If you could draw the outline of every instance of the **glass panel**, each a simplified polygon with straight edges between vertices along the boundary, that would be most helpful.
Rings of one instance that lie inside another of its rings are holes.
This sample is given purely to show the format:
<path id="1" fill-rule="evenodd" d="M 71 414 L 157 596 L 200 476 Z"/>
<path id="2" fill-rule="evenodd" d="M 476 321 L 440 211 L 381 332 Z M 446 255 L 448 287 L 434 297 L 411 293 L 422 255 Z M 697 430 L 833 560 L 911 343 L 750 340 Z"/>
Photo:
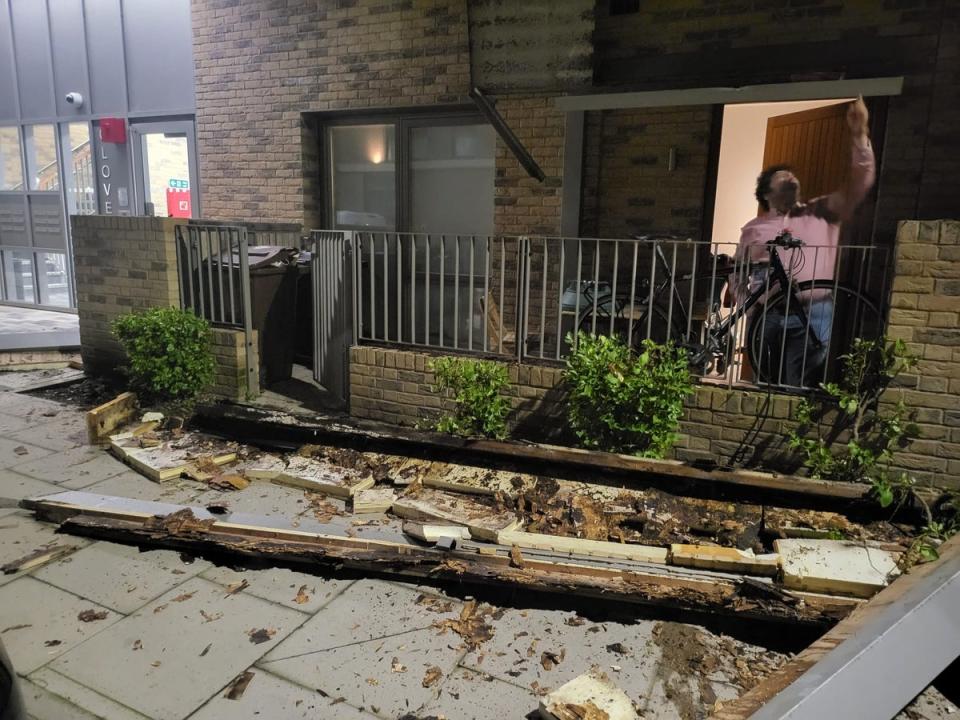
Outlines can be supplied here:
<path id="1" fill-rule="evenodd" d="M 396 225 L 396 204 L 395 127 L 391 125 L 368 125 L 330 128 L 330 137 L 334 222 L 337 228 L 351 229 L 394 230 Z"/>
<path id="2" fill-rule="evenodd" d="M 66 255 L 61 253 L 38 253 L 38 261 L 40 269 L 39 283 L 41 304 L 55 306 L 66 307 L 70 306 L 68 279 L 66 263 Z"/>
<path id="3" fill-rule="evenodd" d="M 453 125 L 449 126 L 416 127 L 411 130 L 411 158 L 410 167 L 411 189 L 411 230 L 418 232 L 460 233 L 469 234 L 494 234 L 495 131 L 488 125 Z"/>
<path id="4" fill-rule="evenodd" d="M 32 257 L 32 253 L 23 252 L 3 251 L 3 268 L 6 286 L 6 300 L 32 303 L 36 301 L 34 289 Z"/>
<path id="5" fill-rule="evenodd" d="M 145 213 L 161 216 L 182 217 L 191 217 L 188 145 L 186 135 L 169 133 L 151 133 L 143 135 L 142 141 Z"/>
<path id="6" fill-rule="evenodd" d="M 0 191 L 10 191 L 23 190 L 23 177 L 19 133 L 17 127 L 0 127 Z"/>
<path id="7" fill-rule="evenodd" d="M 66 145 L 64 155 L 70 158 L 66 179 L 69 214 L 87 215 L 97 213 L 97 205 L 95 192 L 94 161 L 89 125 L 85 123 L 72 123 L 67 126 L 65 137 Z"/>
<path id="8" fill-rule="evenodd" d="M 55 132 L 53 125 L 36 125 L 25 127 L 25 143 L 28 172 L 31 190 L 52 191 L 59 189 L 59 174 L 57 162 Z"/>

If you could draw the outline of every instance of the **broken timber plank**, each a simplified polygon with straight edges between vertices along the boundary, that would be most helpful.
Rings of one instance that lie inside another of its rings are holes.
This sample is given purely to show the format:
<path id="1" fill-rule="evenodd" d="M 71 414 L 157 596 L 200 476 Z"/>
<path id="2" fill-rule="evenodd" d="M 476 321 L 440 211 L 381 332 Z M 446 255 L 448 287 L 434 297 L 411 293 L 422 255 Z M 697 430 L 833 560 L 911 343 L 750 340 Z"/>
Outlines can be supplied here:
<path id="1" fill-rule="evenodd" d="M 891 578 L 899 573 L 896 554 L 858 542 L 834 540 L 796 539 L 776 539 L 773 544 L 779 554 L 783 573 L 783 583 L 786 588 L 870 598 L 888 585 Z"/>
<path id="2" fill-rule="evenodd" d="M 779 569 L 779 556 L 775 554 L 758 555 L 735 548 L 702 545 L 672 544 L 670 550 L 670 561 L 677 566 L 742 573 L 749 575 L 775 576 Z"/>
<path id="3" fill-rule="evenodd" d="M 389 487 L 371 487 L 357 491 L 353 496 L 353 501 L 352 506 L 354 514 L 371 513 L 386 513 L 390 510 L 397 497 L 396 491 Z"/>
<path id="4" fill-rule="evenodd" d="M 439 520 L 468 527 L 473 538 L 496 542 L 498 533 L 519 528 L 522 519 L 513 512 L 482 503 L 472 497 L 430 488 L 422 488 L 412 493 L 401 497 L 394 502 L 392 512 L 399 517 L 411 520 Z"/>
<path id="5" fill-rule="evenodd" d="M 474 549 L 444 551 L 401 542 L 331 535 L 275 525 L 275 520 L 235 514 L 222 521 L 204 509 L 76 492 L 69 492 L 21 501 L 22 506 L 33 510 L 39 518 L 61 522 L 61 531 L 136 544 L 197 552 L 226 552 L 245 557 L 313 568 L 325 566 L 459 582 L 491 583 L 537 591 L 714 612 L 820 626 L 830 625 L 860 603 L 854 599 L 797 593 L 804 602 L 791 605 L 770 598 L 761 603 L 744 601 L 741 594 L 741 577 L 632 562 L 622 567 L 605 566 L 601 563 L 572 562 L 562 557 L 525 556 L 523 568 L 512 568 L 509 556 L 481 554 Z"/>
<path id="6" fill-rule="evenodd" d="M 26 572 L 70 553 L 78 548 L 73 545 L 55 545 L 39 548 L 16 560 L 7 563 L 0 567 L 0 571 L 4 574 L 12 574 L 18 572 Z"/>
<path id="7" fill-rule="evenodd" d="M 504 531 L 497 534 L 497 544 L 508 546 L 516 545 L 521 548 L 549 550 L 560 553 L 624 559 L 665 564 L 668 558 L 668 550 L 662 547 L 592 540 L 518 531 Z"/>
<path id="8" fill-rule="evenodd" d="M 418 454 L 426 450 L 446 458 L 453 449 L 468 463 L 471 457 L 479 461 L 508 460 L 535 474 L 537 466 L 564 467 L 572 471 L 589 470 L 620 478 L 636 479 L 647 483 L 658 478 L 670 482 L 675 493 L 678 480 L 709 493 L 717 485 L 753 498 L 776 498 L 778 504 L 793 503 L 808 507 L 815 504 L 837 507 L 847 507 L 866 498 L 867 489 L 862 485 L 743 470 L 723 469 L 708 470 L 671 460 L 660 460 L 526 442 L 464 438 L 439 433 L 413 430 L 373 421 L 300 415 L 239 404 L 221 403 L 199 407 L 194 420 L 219 432 L 248 437 L 260 442 L 268 440 L 288 445 L 320 442 L 351 443 L 384 452 L 398 451 L 403 454 L 413 447 Z"/>
<path id="9" fill-rule="evenodd" d="M 118 428 L 130 422 L 136 413 L 137 405 L 137 396 L 131 392 L 124 392 L 112 400 L 89 411 L 86 416 L 86 424 L 89 442 L 95 444 Z"/>
<path id="10" fill-rule="evenodd" d="M 402 527 L 404 533 L 425 542 L 436 543 L 442 538 L 447 537 L 451 537 L 457 539 L 470 539 L 470 533 L 468 529 L 459 525 L 452 526 L 446 525 L 438 525 L 424 524 L 411 521 L 404 521 Z"/>
<path id="11" fill-rule="evenodd" d="M 197 461 L 201 459 L 208 460 L 215 465 L 223 465 L 235 461 L 237 457 L 236 453 L 222 447 L 209 454 L 198 454 L 196 448 L 186 444 L 190 436 L 186 434 L 175 442 L 165 442 L 155 447 L 139 447 L 140 441 L 129 432 L 110 437 L 110 449 L 116 455 L 146 477 L 156 482 L 160 482 L 180 477 L 194 468 Z"/>

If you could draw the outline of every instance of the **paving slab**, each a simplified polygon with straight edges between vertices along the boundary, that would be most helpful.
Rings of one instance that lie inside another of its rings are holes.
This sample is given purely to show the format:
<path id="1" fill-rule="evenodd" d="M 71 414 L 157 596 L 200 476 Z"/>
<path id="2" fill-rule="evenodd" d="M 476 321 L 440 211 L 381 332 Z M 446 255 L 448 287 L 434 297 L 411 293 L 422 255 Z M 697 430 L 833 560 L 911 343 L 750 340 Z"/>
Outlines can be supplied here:
<path id="1" fill-rule="evenodd" d="M 53 545 L 71 545 L 80 549 L 91 542 L 87 539 L 75 536 L 61 535 L 55 532 L 56 526 L 48 523 L 41 523 L 34 519 L 31 513 L 21 510 L 14 510 L 0 517 L 0 565 L 14 561 L 46 546 Z M 25 576 L 20 572 L 7 575 L 0 573 L 0 586 Z"/>
<path id="2" fill-rule="evenodd" d="M 241 591 L 301 612 L 312 614 L 324 607 L 354 582 L 353 580 L 330 579 L 282 568 L 236 571 L 227 567 L 212 567 L 202 573 L 202 577 L 217 583 L 225 587 L 246 580 L 249 586 Z M 305 594 L 300 596 L 301 602 L 297 601 L 299 588 L 306 586 Z"/>
<path id="3" fill-rule="evenodd" d="M 51 450 L 46 449 L 36 446 L 24 441 L 13 440 L 8 438 L 0 438 L 0 468 L 10 468 L 16 465 L 32 461 L 52 454 Z"/>
<path id="4" fill-rule="evenodd" d="M 227 596 L 220 585 L 195 577 L 167 593 L 72 651 L 57 659 L 52 669 L 91 689 L 156 720 L 184 718 L 211 697 L 211 688 L 221 688 L 297 628 L 305 617 L 301 614 L 242 593 Z M 248 633 L 259 629 L 274 631 L 273 637 L 255 644 Z"/>
<path id="5" fill-rule="evenodd" d="M 2 608 L 3 642 L 17 672 L 26 675 L 108 628 L 123 617 L 107 609 L 30 577 L 23 577 L 0 588 L 0 608 Z M 106 618 L 89 622 L 79 621 L 78 614 L 89 609 L 108 613 Z M 12 629 L 22 625 L 30 626 L 17 629 Z"/>
<path id="6" fill-rule="evenodd" d="M 11 439 L 23 440 L 51 450 L 59 451 L 86 445 L 89 441 L 84 414 L 71 410 L 63 410 L 54 417 L 40 416 L 46 422 L 34 424 L 27 428 L 8 435 Z M 38 417 L 35 413 L 34 418 Z"/>
<path id="7" fill-rule="evenodd" d="M 433 625 L 437 621 L 459 617 L 461 604 L 451 600 L 449 612 L 433 612 L 429 605 L 416 603 L 419 592 L 381 581 L 364 579 L 358 581 L 335 598 L 300 629 L 267 655 L 258 665 L 282 677 L 308 687 L 316 687 L 335 697 L 342 696 L 353 706 L 363 708 L 385 717 L 393 717 L 416 708 L 431 699 L 434 691 L 421 685 L 427 668 L 437 665 L 445 675 L 451 673 L 466 649 L 457 635 L 440 633 Z M 405 672 L 395 672 L 391 665 L 394 657 L 407 668 Z"/>
<path id="8" fill-rule="evenodd" d="M 125 468 L 122 472 L 84 488 L 87 492 L 148 501 L 190 505 L 201 505 L 200 498 L 205 499 L 211 492 L 208 486 L 185 478 L 157 483 L 146 478 L 132 469 Z"/>
<path id="9" fill-rule="evenodd" d="M 490 675 L 463 668 L 457 668 L 439 687 L 434 698 L 423 705 L 417 712 L 417 716 L 440 716 L 460 720 L 490 720 L 494 718 L 524 718 L 529 712 L 538 710 L 539 697 L 529 690 L 497 679 Z"/>
<path id="10" fill-rule="evenodd" d="M 218 693 L 206 705 L 190 716 L 190 720 L 221 720 L 226 717 L 232 720 L 314 720 L 322 718 L 336 718 L 340 720 L 374 720 L 375 716 L 352 707 L 344 702 L 334 704 L 335 698 L 324 697 L 315 690 L 304 688 L 258 668 L 253 668 L 254 676 L 240 700 L 225 699 L 223 692 Z"/>
<path id="11" fill-rule="evenodd" d="M 88 446 L 80 446 L 62 451 L 37 459 L 19 463 L 12 467 L 16 472 L 70 489 L 81 489 L 125 471 L 128 467 L 100 448 Z"/>
<path id="12" fill-rule="evenodd" d="M 62 489 L 56 485 L 42 480 L 23 475 L 15 471 L 6 469 L 0 469 L 0 497 L 4 498 L 20 500 L 24 498 L 33 497 L 60 492 Z"/>
<path id="13" fill-rule="evenodd" d="M 109 720 L 147 720 L 146 717 L 102 695 L 91 690 L 48 668 L 42 668 L 29 675 L 29 681 L 38 687 L 69 703 L 73 706 L 100 718 L 109 718 Z"/>
<path id="14" fill-rule="evenodd" d="M 136 547 L 107 542 L 97 542 L 63 559 L 47 565 L 34 573 L 35 577 L 76 595 L 86 598 L 124 614 L 130 614 L 148 602 L 209 568 L 211 563 L 198 559 L 186 564 L 177 552 L 162 550 L 141 551 Z"/>
<path id="15" fill-rule="evenodd" d="M 61 412 L 75 413 L 80 412 L 58 402 L 10 391 L 2 391 L 0 395 L 0 404 L 5 414 L 14 416 L 31 421 L 36 418 L 40 418 L 39 422 L 43 422 L 43 417 L 50 417 Z"/>
<path id="16" fill-rule="evenodd" d="M 28 717 L 34 720 L 102 720 L 102 718 L 78 707 L 69 701 L 25 679 L 19 679 L 20 687 Z"/>
<path id="17" fill-rule="evenodd" d="M 0 413 L 0 436 L 6 436 L 12 433 L 28 428 L 31 424 L 24 419 L 4 413 Z"/>

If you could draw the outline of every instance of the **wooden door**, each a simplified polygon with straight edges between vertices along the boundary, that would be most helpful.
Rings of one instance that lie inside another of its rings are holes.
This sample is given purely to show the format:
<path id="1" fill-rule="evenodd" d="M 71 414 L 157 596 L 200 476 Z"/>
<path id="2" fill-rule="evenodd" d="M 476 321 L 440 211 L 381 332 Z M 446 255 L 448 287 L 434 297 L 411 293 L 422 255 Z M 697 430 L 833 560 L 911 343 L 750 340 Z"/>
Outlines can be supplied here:
<path id="1" fill-rule="evenodd" d="M 849 132 L 846 121 L 848 102 L 836 104 L 768 118 L 764 149 L 763 168 L 778 164 L 787 164 L 793 167 L 800 182 L 802 200 L 809 200 L 829 193 L 843 186 L 847 179 L 850 167 Z"/>

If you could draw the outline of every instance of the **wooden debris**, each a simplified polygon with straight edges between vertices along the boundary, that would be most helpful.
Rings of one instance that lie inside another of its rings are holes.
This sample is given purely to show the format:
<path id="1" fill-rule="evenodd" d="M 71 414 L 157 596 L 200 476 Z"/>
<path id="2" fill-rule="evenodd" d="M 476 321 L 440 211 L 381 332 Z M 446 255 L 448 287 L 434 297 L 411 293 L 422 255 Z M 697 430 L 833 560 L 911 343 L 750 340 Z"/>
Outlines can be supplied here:
<path id="1" fill-rule="evenodd" d="M 249 670 L 240 674 L 228 687 L 224 695 L 225 699 L 235 700 L 239 700 L 255 675 L 255 673 Z"/>
<path id="2" fill-rule="evenodd" d="M 237 457 L 236 453 L 220 440 L 192 433 L 185 433 L 173 440 L 161 441 L 156 447 L 143 447 L 143 437 L 137 438 L 130 433 L 122 433 L 110 437 L 110 449 L 119 458 L 153 481 L 158 482 L 178 478 L 188 472 L 204 483 L 214 475 L 205 469 L 204 465 L 219 466 L 235 461 Z"/>
<path id="3" fill-rule="evenodd" d="M 498 534 L 505 531 L 516 529 L 520 524 L 520 518 L 511 510 L 497 507 L 493 504 L 486 504 L 475 498 L 429 488 L 422 488 L 415 492 L 398 498 L 393 507 L 393 513 L 405 519 L 418 520 L 438 520 L 466 526 L 474 538 L 495 542 Z"/>
<path id="4" fill-rule="evenodd" d="M 412 521 L 404 521 L 402 527 L 402 531 L 406 534 L 425 542 L 434 543 L 445 537 L 452 537 L 456 539 L 470 539 L 470 531 L 465 527 L 458 525 L 441 525 L 425 524 Z"/>
<path id="5" fill-rule="evenodd" d="M 357 491 L 373 487 L 375 481 L 371 475 L 362 476 L 355 472 L 342 469 L 325 462 L 295 455 L 288 458 L 286 465 L 270 482 L 323 493 L 344 499 L 352 497 Z"/>
<path id="6" fill-rule="evenodd" d="M 227 588 L 227 595 L 234 595 L 240 592 L 248 587 L 250 583 L 245 579 L 230 584 Z"/>
<path id="7" fill-rule="evenodd" d="M 539 715 L 545 720 L 638 720 L 639 716 L 629 697 L 610 680 L 608 675 L 594 667 L 591 671 L 577 677 L 549 693 L 539 702 Z"/>
<path id="8" fill-rule="evenodd" d="M 3 565 L 0 569 L 5 574 L 12 574 L 18 572 L 25 572 L 33 569 L 64 556 L 76 550 L 76 546 L 70 545 L 54 545 L 43 547 L 31 552 L 24 556 L 16 560 L 11 561 Z"/>
<path id="9" fill-rule="evenodd" d="M 746 551 L 735 548 L 702 545 L 672 544 L 670 548 L 670 560 L 672 564 L 680 566 L 764 576 L 775 576 L 779 568 L 779 556 L 775 554 L 756 555 L 751 551 Z"/>
<path id="10" fill-rule="evenodd" d="M 522 548 L 548 550 L 560 553 L 611 558 L 621 558 L 639 562 L 666 563 L 668 558 L 668 552 L 666 548 L 643 545 L 627 544 L 550 535 L 539 533 L 530 533 L 514 530 L 497 533 L 497 543 L 506 546 L 517 546 Z"/>
<path id="11" fill-rule="evenodd" d="M 300 605 L 308 603 L 311 599 L 310 595 L 306 591 L 308 586 L 304 585 L 301 585 L 298 590 L 297 594 L 293 600 L 295 603 Z"/>
<path id="12" fill-rule="evenodd" d="M 112 400 L 88 412 L 86 416 L 86 423 L 89 443 L 97 443 L 118 428 L 124 426 L 134 418 L 137 408 L 137 396 L 131 392 L 124 392 Z"/>
<path id="13" fill-rule="evenodd" d="M 447 619 L 434 622 L 432 626 L 444 632 L 449 629 L 460 636 L 471 650 L 475 649 L 494 636 L 494 628 L 486 622 L 486 618 L 494 615 L 495 609 L 488 605 L 479 606 L 476 600 L 469 600 L 463 607 L 458 619 Z"/>
<path id="14" fill-rule="evenodd" d="M 222 474 L 224 475 L 214 476 L 209 482 L 212 486 L 224 489 L 238 490 L 242 490 L 250 485 L 250 480 L 238 474 Z"/>
<path id="15" fill-rule="evenodd" d="M 797 539 L 780 539 L 774 541 L 775 550 L 780 554 L 784 587 L 806 591 L 848 595 L 866 598 L 871 597 L 889 584 L 890 579 L 899 574 L 896 554 L 861 543 L 835 540 Z"/>
<path id="16" fill-rule="evenodd" d="M 476 582 L 532 590 L 669 607 L 676 610 L 691 609 L 828 627 L 861 603 L 855 599 L 797 592 L 802 602 L 788 604 L 773 597 L 755 601 L 740 596 L 744 580 L 699 570 L 624 561 L 571 562 L 564 557 L 542 551 L 524 556 L 525 568 L 510 568 L 510 559 L 503 547 L 475 544 L 446 552 L 403 542 L 348 537 L 277 526 L 276 520 L 234 513 L 226 523 L 202 509 L 71 491 L 22 502 L 24 507 L 35 510 L 39 518 L 61 522 L 61 531 L 153 547 L 163 547 L 198 555 L 210 552 L 229 553 L 262 561 L 306 565 L 312 568 L 333 567 L 457 582 Z"/>
<path id="17" fill-rule="evenodd" d="M 432 687 L 443 675 L 441 669 L 435 666 L 428 668 L 422 681 L 422 687 L 427 688 Z"/>
<path id="18" fill-rule="evenodd" d="M 276 629 L 260 628 L 259 629 L 253 628 L 247 632 L 251 643 L 256 644 L 260 644 L 269 641 L 276 633 Z"/>
<path id="19" fill-rule="evenodd" d="M 93 609 L 87 609 L 79 613 L 77 617 L 79 621 L 86 623 L 106 619 L 108 615 L 108 611 L 97 611 Z"/>
<path id="20" fill-rule="evenodd" d="M 396 491 L 388 487 L 373 487 L 357 491 L 353 496 L 353 514 L 378 513 L 384 513 L 389 512 L 397 496 Z"/>
<path id="21" fill-rule="evenodd" d="M 524 568 L 524 562 L 522 554 L 519 547 L 515 544 L 511 546 L 510 552 L 511 566 L 517 568 Z"/>

